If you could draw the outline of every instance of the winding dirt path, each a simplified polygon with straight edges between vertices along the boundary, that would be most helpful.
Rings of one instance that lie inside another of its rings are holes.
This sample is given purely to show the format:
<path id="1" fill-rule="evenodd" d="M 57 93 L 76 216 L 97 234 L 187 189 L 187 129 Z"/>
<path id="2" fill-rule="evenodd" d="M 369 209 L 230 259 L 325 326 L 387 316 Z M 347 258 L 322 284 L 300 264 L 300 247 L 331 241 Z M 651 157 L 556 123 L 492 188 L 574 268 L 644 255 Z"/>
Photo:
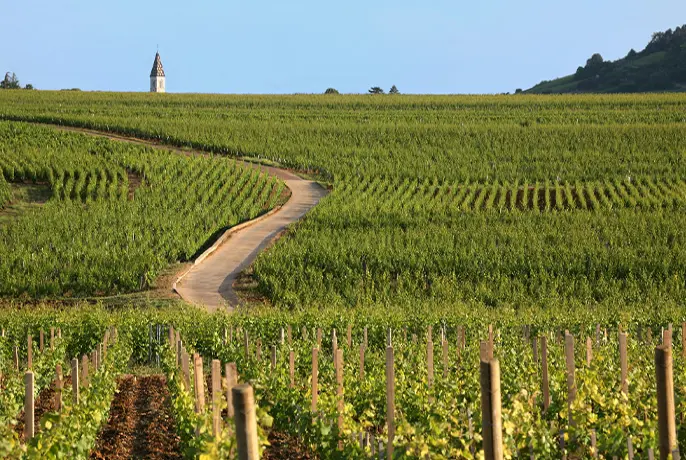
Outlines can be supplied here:
<path id="1" fill-rule="evenodd" d="M 329 192 L 314 181 L 306 180 L 286 170 L 238 160 L 244 165 L 255 168 L 282 179 L 291 192 L 291 196 L 285 205 L 278 209 L 241 225 L 237 231 L 229 229 L 220 239 L 220 244 L 216 244 L 197 259 L 191 268 L 175 282 L 173 288 L 184 300 L 197 305 L 206 307 L 209 311 L 215 311 L 220 308 L 232 309 L 241 302 L 232 286 L 240 273 L 251 265 L 260 253 L 279 237 L 288 226 L 298 221 Z M 60 130 L 75 132 L 177 152 L 188 155 L 206 155 L 206 152 L 178 148 L 147 140 L 119 135 L 119 134 L 59 125 L 46 125 Z"/>
<path id="2" fill-rule="evenodd" d="M 232 234 L 222 245 L 200 264 L 194 266 L 176 285 L 175 289 L 184 299 L 192 303 L 205 305 L 211 312 L 223 306 L 232 308 L 239 304 L 239 300 L 233 288 L 233 284 L 241 272 L 250 266 L 259 254 L 263 250 L 291 224 L 299 220 L 326 195 L 327 191 L 315 182 L 304 180 L 286 172 L 281 172 L 280 176 L 291 191 L 291 197 L 281 209 L 263 219 L 258 218 L 255 223 Z M 287 174 L 292 177 L 283 177 Z"/>

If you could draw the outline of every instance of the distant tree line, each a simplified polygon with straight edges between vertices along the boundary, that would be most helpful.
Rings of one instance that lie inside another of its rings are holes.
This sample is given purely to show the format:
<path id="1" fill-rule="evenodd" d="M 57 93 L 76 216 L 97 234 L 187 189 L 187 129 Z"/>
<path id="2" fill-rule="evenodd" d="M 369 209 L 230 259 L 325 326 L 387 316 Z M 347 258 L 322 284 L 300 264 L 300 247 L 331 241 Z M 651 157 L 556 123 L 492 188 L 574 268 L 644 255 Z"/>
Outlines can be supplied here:
<path id="1" fill-rule="evenodd" d="M 376 86 L 371 88 L 368 91 L 369 94 L 384 94 L 384 90 L 380 87 Z M 388 94 L 401 94 L 396 86 L 397 85 L 393 85 L 390 89 Z"/>
<path id="2" fill-rule="evenodd" d="M 11 72 L 6 72 L 4 79 L 0 83 L 0 89 L 21 89 L 20 83 L 15 73 Z M 28 84 L 23 88 L 29 90 L 34 89 L 32 84 Z"/>
<path id="3" fill-rule="evenodd" d="M 369 94 L 384 94 L 384 90 L 380 87 L 376 86 L 375 87 L 371 87 L 368 91 Z M 325 90 L 324 94 L 339 94 L 339 91 L 334 88 L 330 87 Z M 397 85 L 393 85 L 390 89 L 388 94 L 400 94 L 400 92 L 396 86 Z"/>

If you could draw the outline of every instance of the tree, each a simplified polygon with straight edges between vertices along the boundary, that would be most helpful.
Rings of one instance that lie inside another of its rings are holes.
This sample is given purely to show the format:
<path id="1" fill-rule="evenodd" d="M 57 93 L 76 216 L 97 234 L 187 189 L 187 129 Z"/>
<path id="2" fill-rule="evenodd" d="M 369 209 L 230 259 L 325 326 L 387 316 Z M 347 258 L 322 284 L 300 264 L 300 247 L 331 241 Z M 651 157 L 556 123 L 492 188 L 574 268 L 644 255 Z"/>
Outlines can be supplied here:
<path id="1" fill-rule="evenodd" d="M 400 94 L 399 90 L 398 89 L 394 84 L 389 91 L 389 94 Z"/>
<path id="2" fill-rule="evenodd" d="M 587 68 L 595 68 L 599 67 L 604 63 L 604 59 L 602 57 L 599 53 L 594 53 L 591 58 L 587 60 L 586 67 Z"/>
<path id="3" fill-rule="evenodd" d="M 27 84 L 24 89 L 29 90 L 33 90 L 34 88 L 32 84 Z"/>
<path id="4" fill-rule="evenodd" d="M 519 94 L 523 93 L 523 90 L 521 88 L 517 88 L 515 91 L 515 94 Z"/>
<path id="5" fill-rule="evenodd" d="M 324 94 L 339 94 L 339 91 L 334 88 L 330 88 L 332 87 L 326 89 Z"/>
<path id="6" fill-rule="evenodd" d="M 380 87 L 373 87 L 368 90 L 369 94 L 384 94 L 384 90 Z"/>
<path id="7" fill-rule="evenodd" d="M 2 82 L 0 82 L 0 88 L 5 89 L 19 89 L 20 87 L 19 81 L 14 73 L 7 72 Z"/>
<path id="8" fill-rule="evenodd" d="M 637 52 L 633 49 L 631 49 L 628 53 L 626 57 L 628 59 L 634 58 L 637 54 Z"/>

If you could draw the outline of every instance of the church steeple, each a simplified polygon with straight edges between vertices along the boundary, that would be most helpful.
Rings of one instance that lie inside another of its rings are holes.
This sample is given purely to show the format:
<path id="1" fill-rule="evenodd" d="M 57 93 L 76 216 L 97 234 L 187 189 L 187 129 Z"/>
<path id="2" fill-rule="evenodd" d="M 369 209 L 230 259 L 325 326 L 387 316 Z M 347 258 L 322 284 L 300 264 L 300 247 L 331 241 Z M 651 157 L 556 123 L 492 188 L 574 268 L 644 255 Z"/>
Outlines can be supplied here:
<path id="1" fill-rule="evenodd" d="M 165 75 L 161 60 L 159 53 L 157 51 L 155 58 L 152 69 L 150 75 L 150 92 L 165 92 Z"/>

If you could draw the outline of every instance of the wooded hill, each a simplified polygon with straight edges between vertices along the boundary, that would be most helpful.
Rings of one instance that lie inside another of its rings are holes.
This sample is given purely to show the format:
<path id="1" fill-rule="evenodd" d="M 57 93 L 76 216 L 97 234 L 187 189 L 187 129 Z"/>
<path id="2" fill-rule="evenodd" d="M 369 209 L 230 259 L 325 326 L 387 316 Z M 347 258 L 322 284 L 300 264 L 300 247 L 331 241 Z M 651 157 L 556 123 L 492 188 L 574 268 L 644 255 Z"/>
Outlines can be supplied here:
<path id="1" fill-rule="evenodd" d="M 585 66 L 580 66 L 574 74 L 549 81 L 544 81 L 524 92 L 543 94 L 566 93 L 618 93 L 641 92 L 686 91 L 686 25 L 675 29 L 654 33 L 651 40 L 643 51 L 637 52 L 632 48 L 624 58 L 614 61 L 605 61 L 600 54 L 595 54 L 587 61 Z"/>

